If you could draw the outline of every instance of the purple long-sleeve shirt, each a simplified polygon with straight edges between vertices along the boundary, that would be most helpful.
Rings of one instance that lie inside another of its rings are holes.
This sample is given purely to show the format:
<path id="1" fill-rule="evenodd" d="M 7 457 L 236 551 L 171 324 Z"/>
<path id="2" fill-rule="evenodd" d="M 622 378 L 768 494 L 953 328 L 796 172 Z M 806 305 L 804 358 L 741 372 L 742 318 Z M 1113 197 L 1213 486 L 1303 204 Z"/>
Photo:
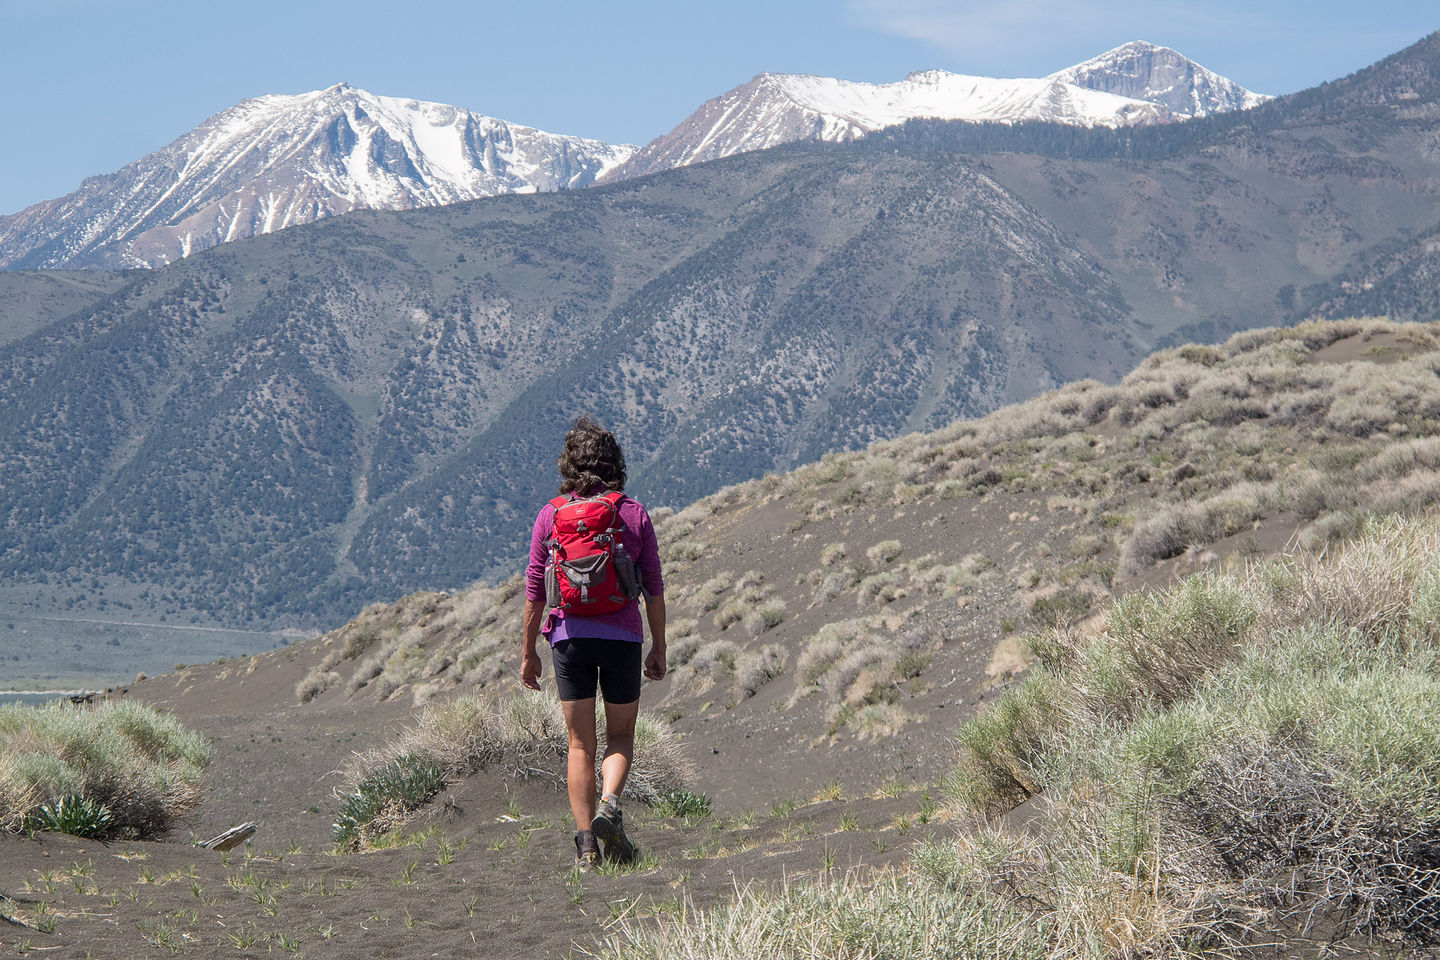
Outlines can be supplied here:
<path id="1" fill-rule="evenodd" d="M 564 610 L 552 610 L 541 630 L 552 645 L 573 637 L 601 638 L 643 642 L 643 630 L 638 600 L 633 600 L 620 611 L 594 616 L 566 615 Z M 620 503 L 618 511 L 622 527 L 621 541 L 627 553 L 637 559 L 643 590 L 648 597 L 663 594 L 663 580 L 657 542 L 651 521 L 643 505 L 627 496 Z M 546 599 L 544 570 L 548 557 L 547 541 L 552 537 L 556 508 L 548 502 L 539 512 L 533 528 L 526 577 L 526 599 L 543 603 Z M 593 489 L 586 494 L 598 494 L 604 490 Z"/>

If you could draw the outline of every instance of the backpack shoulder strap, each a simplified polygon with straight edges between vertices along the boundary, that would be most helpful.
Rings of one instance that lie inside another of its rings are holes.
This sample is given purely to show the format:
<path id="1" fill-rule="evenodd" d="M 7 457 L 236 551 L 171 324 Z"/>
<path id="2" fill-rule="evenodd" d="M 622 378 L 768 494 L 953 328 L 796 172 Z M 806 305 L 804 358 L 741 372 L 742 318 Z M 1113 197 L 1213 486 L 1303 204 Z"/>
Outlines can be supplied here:
<path id="1" fill-rule="evenodd" d="M 549 504 L 557 509 L 563 506 L 571 500 L 570 495 L 560 495 L 550 500 Z"/>

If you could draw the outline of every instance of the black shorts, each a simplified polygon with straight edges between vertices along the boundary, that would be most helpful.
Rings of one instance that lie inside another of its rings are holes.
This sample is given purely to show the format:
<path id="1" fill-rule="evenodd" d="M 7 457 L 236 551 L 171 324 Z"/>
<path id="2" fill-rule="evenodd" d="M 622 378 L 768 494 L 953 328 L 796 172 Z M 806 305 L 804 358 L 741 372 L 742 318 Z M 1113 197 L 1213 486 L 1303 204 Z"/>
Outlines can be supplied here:
<path id="1" fill-rule="evenodd" d="M 613 704 L 625 704 L 637 701 L 641 693 L 643 643 L 632 641 L 596 638 L 569 638 L 551 647 L 560 700 L 565 701 L 592 699 L 596 696 L 597 680 L 605 702 Z"/>

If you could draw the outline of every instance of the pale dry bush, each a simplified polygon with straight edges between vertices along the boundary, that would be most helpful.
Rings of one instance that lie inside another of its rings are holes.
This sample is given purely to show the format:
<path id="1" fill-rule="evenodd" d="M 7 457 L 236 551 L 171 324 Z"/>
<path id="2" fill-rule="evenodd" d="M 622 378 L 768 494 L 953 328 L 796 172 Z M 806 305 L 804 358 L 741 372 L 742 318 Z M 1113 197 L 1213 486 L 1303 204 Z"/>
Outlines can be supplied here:
<path id="1" fill-rule="evenodd" d="M 866 557 L 874 567 L 879 567 L 892 563 L 900 555 L 902 547 L 899 539 L 889 539 L 879 542 L 866 550 Z"/>
<path id="2" fill-rule="evenodd" d="M 440 685 L 432 682 L 419 684 L 415 686 L 412 692 L 412 704 L 417 707 L 423 706 L 435 698 L 441 691 Z"/>
<path id="3" fill-rule="evenodd" d="M 1290 488 L 1297 480 L 1270 482 L 1241 481 L 1198 503 L 1156 505 L 1154 514 L 1139 521 L 1120 549 L 1119 571 L 1128 576 L 1139 574 L 1158 562 L 1178 556 L 1193 546 L 1202 546 L 1243 531 L 1270 512 L 1286 508 L 1300 508 L 1302 513 L 1309 498 Z M 1312 486 L 1303 491 L 1318 497 L 1333 484 L 1318 475 L 1311 478 Z"/>
<path id="4" fill-rule="evenodd" d="M 728 576 L 722 574 L 711 578 L 696 588 L 696 601 L 703 611 L 707 612 L 718 606 L 720 597 L 731 589 L 732 583 Z"/>
<path id="5" fill-rule="evenodd" d="M 887 662 L 893 657 L 883 637 L 872 635 L 864 639 L 851 643 L 823 678 L 823 686 L 830 697 L 836 700 L 843 700 L 867 668 Z"/>
<path id="6" fill-rule="evenodd" d="M 1332 386 L 1327 386 L 1272 398 L 1269 404 L 1270 415 L 1280 424 L 1287 426 L 1318 426 L 1326 422 L 1335 394 Z"/>
<path id="7" fill-rule="evenodd" d="M 1395 481 L 1380 483 L 1370 490 L 1371 498 L 1367 506 L 1369 511 L 1381 514 L 1408 514 L 1418 512 L 1440 500 L 1440 471 L 1422 470 L 1412 472 Z"/>
<path id="8" fill-rule="evenodd" d="M 1119 558 L 1119 570 L 1122 574 L 1132 576 L 1144 571 L 1158 562 L 1178 556 L 1192 544 L 1203 542 L 1210 532 L 1207 513 L 1198 504 L 1157 505 L 1155 513 L 1137 522 L 1130 535 L 1121 548 Z"/>
<path id="9" fill-rule="evenodd" d="M 1365 515 L 1355 510 L 1338 510 L 1324 513 L 1315 518 L 1313 522 L 1301 530 L 1297 536 L 1297 542 L 1300 547 L 1312 551 L 1318 550 L 1333 542 L 1350 538 L 1358 534 L 1364 525 Z"/>
<path id="10" fill-rule="evenodd" d="M 868 604 L 877 601 L 883 604 L 889 603 L 903 595 L 901 570 L 887 570 L 864 577 L 856 587 L 856 605 L 862 608 Z"/>
<path id="11" fill-rule="evenodd" d="M 802 681 L 806 684 L 812 684 L 818 681 L 834 664 L 844 649 L 846 640 L 834 635 L 826 635 L 822 632 L 806 642 L 802 648 L 797 661 L 797 670 Z"/>
<path id="12" fill-rule="evenodd" d="M 730 641 L 718 639 L 703 643 L 699 646 L 690 660 L 688 666 L 693 673 L 717 678 L 734 670 L 740 646 Z"/>
<path id="13" fill-rule="evenodd" d="M 883 701 L 862 706 L 849 722 L 863 739 L 874 741 L 895 735 L 903 728 L 910 718 L 909 713 L 896 703 Z"/>
<path id="14" fill-rule="evenodd" d="M 676 638 L 667 644 L 667 659 L 671 667 L 681 667 L 690 663 L 703 642 L 700 636 L 692 634 L 688 634 Z"/>
<path id="15" fill-rule="evenodd" d="M 388 645 L 368 656 L 358 664 L 347 685 L 347 694 L 353 694 L 371 682 L 382 673 L 386 661 L 390 654 Z"/>
<path id="16" fill-rule="evenodd" d="M 1424 354 L 1383 366 L 1371 363 L 1354 363 L 1345 367 L 1337 377 L 1335 385 L 1336 397 L 1326 417 L 1326 426 L 1335 431 L 1357 436 L 1367 436 L 1386 429 L 1393 423 L 1440 417 L 1440 394 L 1434 386 L 1440 358 L 1433 354 Z"/>
<path id="17" fill-rule="evenodd" d="M 783 621 L 786 607 L 785 600 L 775 597 L 770 597 L 759 602 L 757 606 L 744 615 L 742 623 L 746 633 L 753 638 L 776 626 Z"/>
<path id="18" fill-rule="evenodd" d="M 323 664 L 308 673 L 296 686 L 295 693 L 297 701 L 302 704 L 307 703 L 319 695 L 342 681 L 340 674 L 332 670 L 326 670 Z"/>
<path id="19" fill-rule="evenodd" d="M 652 516 L 652 522 L 656 529 L 657 537 L 665 541 L 676 541 L 684 538 L 700 524 L 713 515 L 714 511 L 710 503 L 703 499 L 693 503 L 662 521 L 656 521 Z"/>
<path id="20" fill-rule="evenodd" d="M 784 668 L 786 657 L 784 650 L 779 646 L 771 644 L 765 646 L 758 650 L 750 650 L 743 653 L 735 661 L 736 687 L 742 698 L 752 697 L 769 682 L 780 675 Z"/>
<path id="21" fill-rule="evenodd" d="M 1359 466 L 1356 471 L 1357 479 L 1367 483 L 1384 480 L 1396 480 L 1418 470 L 1440 470 L 1440 437 L 1424 437 L 1418 439 L 1392 444 L 1383 449 L 1372 458 Z"/>

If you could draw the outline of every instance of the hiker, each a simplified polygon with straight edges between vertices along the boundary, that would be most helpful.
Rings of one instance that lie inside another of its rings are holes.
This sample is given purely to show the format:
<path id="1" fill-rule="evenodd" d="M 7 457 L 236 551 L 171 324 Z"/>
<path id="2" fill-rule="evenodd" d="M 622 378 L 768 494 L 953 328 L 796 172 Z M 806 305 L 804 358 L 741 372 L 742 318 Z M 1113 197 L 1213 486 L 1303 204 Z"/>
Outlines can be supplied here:
<path id="1" fill-rule="evenodd" d="M 643 662 L 643 675 L 657 681 L 666 675 L 665 608 L 661 567 L 653 526 L 643 505 L 623 494 L 627 471 L 623 454 L 613 435 L 590 416 L 575 419 L 557 463 L 561 478 L 560 495 L 542 507 L 533 526 L 523 618 L 522 685 L 538 691 L 542 664 L 535 645 L 539 633 L 549 641 L 568 739 L 567 778 L 569 800 L 576 824 L 575 846 L 578 868 L 588 870 L 604 858 L 623 862 L 633 858 L 634 850 L 624 831 L 620 799 L 631 765 L 642 678 L 643 633 L 637 597 L 643 592 L 652 645 Z M 597 809 L 595 782 L 597 683 L 605 702 L 606 742 L 601 768 L 602 791 Z"/>

